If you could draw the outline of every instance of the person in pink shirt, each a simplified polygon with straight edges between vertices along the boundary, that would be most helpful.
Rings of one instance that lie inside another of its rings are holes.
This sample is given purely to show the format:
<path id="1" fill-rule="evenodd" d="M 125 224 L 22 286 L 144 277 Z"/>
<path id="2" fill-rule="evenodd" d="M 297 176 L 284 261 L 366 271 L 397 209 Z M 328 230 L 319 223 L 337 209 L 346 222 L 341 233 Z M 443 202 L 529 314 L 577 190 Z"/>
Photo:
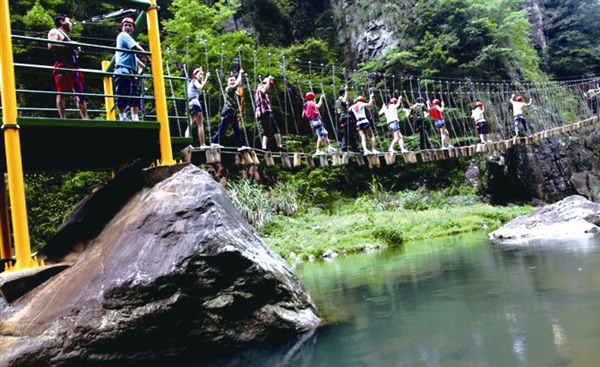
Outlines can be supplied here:
<path id="1" fill-rule="evenodd" d="M 328 152 L 334 152 L 337 150 L 332 147 L 328 139 L 328 131 L 324 128 L 319 109 L 323 105 L 324 95 L 321 95 L 317 104 L 315 101 L 315 94 L 312 92 L 307 92 L 305 96 L 306 103 L 305 101 L 303 108 L 302 117 L 307 118 L 313 130 L 317 135 L 317 142 L 316 155 L 325 154 L 321 149 L 322 144 L 324 143 Z"/>

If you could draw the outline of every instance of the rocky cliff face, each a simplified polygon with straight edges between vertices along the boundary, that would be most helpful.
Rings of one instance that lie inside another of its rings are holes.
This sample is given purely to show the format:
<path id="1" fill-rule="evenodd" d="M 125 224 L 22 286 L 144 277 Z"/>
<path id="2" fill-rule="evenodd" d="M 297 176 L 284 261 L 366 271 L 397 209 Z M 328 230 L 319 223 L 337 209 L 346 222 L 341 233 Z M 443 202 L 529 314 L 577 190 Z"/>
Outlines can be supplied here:
<path id="1" fill-rule="evenodd" d="M 524 2 L 523 5 L 528 10 L 529 18 L 531 25 L 532 39 L 535 46 L 539 49 L 545 49 L 547 46 L 547 42 L 546 37 L 544 33 L 544 19 L 543 10 L 544 8 L 542 0 L 533 0 Z"/>
<path id="2" fill-rule="evenodd" d="M 339 42 L 341 48 L 344 52 L 345 59 L 352 64 L 368 61 L 383 53 L 386 47 L 395 48 L 399 46 L 399 39 L 394 30 L 408 25 L 402 25 L 401 19 L 393 16 L 398 7 L 411 7 L 415 4 L 413 0 L 398 2 L 390 5 L 385 12 L 374 7 L 374 2 L 366 1 L 332 0 L 331 3 L 334 10 L 334 16 L 337 24 Z"/>
<path id="3" fill-rule="evenodd" d="M 488 162 L 487 192 L 492 198 L 493 202 L 501 203 L 517 200 L 529 201 L 535 199 L 545 202 L 556 202 L 568 196 L 577 194 L 595 202 L 600 202 L 600 139 L 595 125 L 563 135 L 545 139 L 532 145 L 520 144 L 505 152 L 503 159 Z"/>
<path id="4" fill-rule="evenodd" d="M 88 235 L 97 229 L 80 226 L 79 241 L 74 226 L 87 220 L 73 220 L 69 236 L 61 236 L 63 243 L 47 252 L 51 259 L 72 263 L 71 267 L 19 299 L 0 309 L 0 366 L 79 365 L 166 365 L 180 359 L 197 359 L 249 346 L 281 341 L 315 328 L 320 321 L 312 301 L 290 267 L 268 248 L 237 212 L 224 190 L 204 171 L 191 165 L 164 181 L 135 193 L 94 237 Z M 94 215 L 94 211 L 78 208 L 79 215 Z M 95 203 L 97 210 L 100 203 L 92 198 L 83 204 Z M 101 191 L 94 194 L 104 197 Z"/>

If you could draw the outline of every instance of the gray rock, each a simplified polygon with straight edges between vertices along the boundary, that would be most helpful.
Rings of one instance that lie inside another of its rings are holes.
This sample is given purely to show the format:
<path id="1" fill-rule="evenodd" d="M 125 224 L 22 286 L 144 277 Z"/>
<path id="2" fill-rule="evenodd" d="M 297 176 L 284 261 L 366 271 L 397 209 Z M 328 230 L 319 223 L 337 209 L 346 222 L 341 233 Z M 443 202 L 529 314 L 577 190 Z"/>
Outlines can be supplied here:
<path id="1" fill-rule="evenodd" d="M 593 128 L 583 128 L 570 133 L 545 139 L 530 145 L 520 144 L 502 153 L 504 160 L 503 164 L 487 159 L 486 173 L 488 177 L 484 182 L 485 186 L 484 190 L 493 203 L 504 203 L 514 201 L 529 201 L 536 200 L 550 203 L 559 201 L 571 195 L 581 195 L 592 201 L 600 202 L 600 137 L 594 132 Z"/>
<path id="2" fill-rule="evenodd" d="M 169 364 L 175 360 L 196 359 L 246 347 L 281 341 L 314 329 L 320 323 L 315 306 L 288 264 L 270 250 L 237 212 L 224 190 L 206 172 L 190 165 L 164 181 L 136 193 L 95 237 L 72 242 L 69 251 L 62 245 L 59 257 L 71 260 L 73 265 L 21 298 L 0 308 L 0 366 L 79 365 L 126 365 Z M 73 240 L 76 232 L 70 231 L 69 238 Z M 81 219 L 72 223 L 85 223 Z"/>
<path id="3" fill-rule="evenodd" d="M 490 239 L 500 241 L 511 240 L 550 239 L 587 237 L 593 234 L 599 233 L 600 213 L 600 204 L 595 203 L 588 200 L 581 196 L 573 195 L 559 202 L 545 206 L 529 214 L 516 218 L 495 231 L 489 234 Z"/>

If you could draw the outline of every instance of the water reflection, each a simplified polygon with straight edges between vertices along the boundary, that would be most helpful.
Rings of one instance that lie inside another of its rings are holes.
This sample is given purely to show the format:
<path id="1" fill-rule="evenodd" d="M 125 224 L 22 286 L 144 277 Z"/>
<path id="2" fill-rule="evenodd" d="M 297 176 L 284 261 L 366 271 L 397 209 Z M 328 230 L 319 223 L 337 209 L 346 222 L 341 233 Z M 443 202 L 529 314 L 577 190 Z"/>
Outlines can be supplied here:
<path id="1" fill-rule="evenodd" d="M 239 355 L 209 362 L 209 366 L 552 366 L 585 366 L 600 365 L 600 241 L 596 239 L 574 242 L 532 243 L 525 247 L 492 246 L 482 234 L 465 237 L 413 244 L 398 252 L 383 252 L 340 258 L 328 263 L 300 264 L 297 269 L 326 321 L 326 325 L 312 335 L 305 335 L 281 347 L 249 351 Z"/>

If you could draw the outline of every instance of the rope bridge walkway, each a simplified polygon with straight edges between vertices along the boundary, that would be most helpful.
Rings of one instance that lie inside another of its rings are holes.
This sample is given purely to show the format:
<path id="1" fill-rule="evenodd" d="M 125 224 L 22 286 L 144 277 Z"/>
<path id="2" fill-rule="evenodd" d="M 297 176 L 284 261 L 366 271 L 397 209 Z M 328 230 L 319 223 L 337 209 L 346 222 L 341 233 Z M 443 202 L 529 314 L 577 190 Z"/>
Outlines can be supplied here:
<path id="1" fill-rule="evenodd" d="M 267 166 L 276 165 L 276 158 L 283 168 L 289 169 L 305 165 L 309 168 L 315 168 L 318 162 L 319 167 L 341 166 L 353 162 L 359 166 L 378 167 L 382 164 L 382 160 L 387 165 L 393 165 L 399 160 L 409 164 L 423 163 L 454 158 L 473 156 L 477 154 L 486 154 L 508 150 L 517 144 L 533 144 L 545 139 L 564 134 L 592 125 L 598 121 L 598 115 L 578 122 L 537 132 L 532 135 L 524 137 L 515 136 L 509 139 L 488 143 L 480 143 L 447 148 L 400 152 L 389 152 L 373 154 L 364 154 L 353 152 L 331 152 L 319 154 L 312 154 L 300 152 L 274 152 L 254 148 L 240 149 L 236 147 L 209 147 L 205 148 L 193 147 L 188 147 L 190 154 L 204 154 L 204 163 L 211 164 L 220 163 L 222 154 L 234 155 L 236 164 L 251 165 L 260 165 L 262 159 Z"/>

